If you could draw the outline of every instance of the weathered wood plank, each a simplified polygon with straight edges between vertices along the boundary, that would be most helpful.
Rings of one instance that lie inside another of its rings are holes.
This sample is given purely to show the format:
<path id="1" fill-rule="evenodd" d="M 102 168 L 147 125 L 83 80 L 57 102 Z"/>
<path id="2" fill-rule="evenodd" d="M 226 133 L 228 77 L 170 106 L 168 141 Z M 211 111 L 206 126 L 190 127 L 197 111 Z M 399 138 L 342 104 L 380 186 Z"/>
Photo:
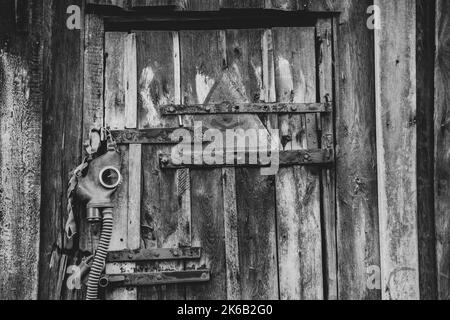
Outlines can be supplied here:
<path id="1" fill-rule="evenodd" d="M 380 246 L 382 281 L 382 295 L 384 299 L 419 299 L 419 279 L 417 217 L 417 160 L 416 143 L 417 139 L 416 124 L 416 31 L 407 33 L 403 30 L 416 30 L 416 1 L 411 0 L 398 2 L 375 0 L 375 4 L 381 8 L 381 30 L 375 30 L 375 61 L 377 141 L 379 210 L 380 230 Z"/>
<path id="2" fill-rule="evenodd" d="M 320 170 L 293 167 L 280 169 L 276 179 L 276 183 L 278 226 L 278 246 L 280 290 L 281 299 L 323 299 L 322 255 L 320 205 Z M 312 102 L 316 100 L 316 87 L 315 32 L 314 28 L 277 28 L 273 29 L 277 101 L 286 102 Z M 289 136 L 291 141 L 285 145 L 284 150 L 298 150 L 307 147 L 307 135 L 314 135 L 314 131 L 308 130 L 307 126 L 312 125 L 312 119 L 305 126 L 306 119 L 295 116 L 280 117 L 280 127 L 283 135 Z M 317 142 L 317 137 L 310 140 Z"/>
<path id="3" fill-rule="evenodd" d="M 51 1 L 44 6 L 43 18 L 45 22 L 45 28 L 43 32 L 44 54 L 44 70 L 46 77 L 43 90 L 47 93 L 44 98 L 43 114 L 47 115 L 43 121 L 42 150 L 42 203 L 47 204 L 41 207 L 41 225 L 47 227 L 41 231 L 40 246 L 39 292 L 39 299 L 59 299 L 61 291 L 65 290 L 64 278 L 59 277 L 57 269 L 63 272 L 64 257 L 62 249 L 71 249 L 74 241 L 67 241 L 64 236 L 64 226 L 67 213 L 65 209 L 67 204 L 66 189 L 69 171 L 76 167 L 81 161 L 81 147 L 67 148 L 65 152 L 61 154 L 61 146 L 74 145 L 81 146 L 83 77 L 82 71 L 83 65 L 83 45 L 82 38 L 83 32 L 77 31 L 71 32 L 66 27 L 66 18 L 65 14 L 68 6 L 73 4 L 81 6 L 81 1 Z M 65 55 L 66 50 L 74 53 L 69 57 Z M 61 290 L 57 287 L 61 284 Z"/>
<path id="4" fill-rule="evenodd" d="M 241 277 L 239 263 L 238 218 L 236 198 L 236 171 L 232 169 L 224 169 L 222 177 L 223 181 L 224 217 L 225 246 L 226 264 L 226 273 L 227 277 L 226 281 L 227 287 L 227 300 L 242 300 L 240 279 Z"/>
<path id="5" fill-rule="evenodd" d="M 102 18 L 96 15 L 89 14 L 85 16 L 84 53 L 84 90 L 83 113 L 83 133 L 82 137 L 84 142 L 89 139 L 89 134 L 92 128 L 100 128 L 103 126 L 104 110 L 104 85 L 103 81 L 104 73 L 104 27 Z M 99 223 L 93 224 L 88 223 L 85 219 L 80 219 L 80 224 L 79 247 L 81 251 L 93 253 L 96 249 L 96 244 L 99 239 L 100 229 L 101 227 Z"/>
<path id="6" fill-rule="evenodd" d="M 187 299 L 226 299 L 227 294 L 226 279 L 226 264 L 225 257 L 223 192 L 222 181 L 222 169 L 203 171 L 191 170 L 192 202 L 191 224 L 192 228 L 192 246 L 200 246 L 204 249 L 202 259 L 199 264 L 187 264 L 190 269 L 205 266 L 211 269 L 211 281 L 207 284 L 188 286 L 187 291 Z M 220 41 L 220 31 L 180 31 L 182 95 L 183 104 L 216 102 L 224 100 L 225 95 L 229 99 L 231 94 L 223 83 L 223 47 Z M 194 117 L 197 121 L 202 121 L 204 127 L 216 128 L 214 120 L 221 126 L 222 117 L 205 116 L 205 117 Z"/>
<path id="7" fill-rule="evenodd" d="M 444 300 L 450 299 L 450 276 L 449 272 L 450 264 L 450 218 L 448 213 L 450 212 L 450 200 L 449 196 L 450 188 L 450 182 L 449 156 L 448 149 L 450 145 L 449 115 L 450 105 L 450 43 L 449 39 L 450 35 L 450 4 L 446 1 L 439 0 L 436 5 L 436 33 L 437 37 L 436 50 L 435 83 L 435 151 L 436 155 L 435 172 L 436 243 L 437 261 L 438 285 L 438 298 Z"/>
<path id="8" fill-rule="evenodd" d="M 416 67 L 417 72 L 417 186 L 419 253 L 419 262 L 420 298 L 424 300 L 437 300 L 437 277 L 435 213 L 434 196 L 434 161 L 435 157 L 434 150 L 435 145 L 434 124 L 434 87 L 436 28 L 436 1 L 417 0 L 416 4 L 417 8 L 417 41 Z"/>
<path id="9" fill-rule="evenodd" d="M 263 176 L 260 169 L 237 168 L 235 174 L 235 182 L 237 209 L 239 245 L 241 298 L 249 300 L 269 300 L 278 299 L 278 294 L 276 250 L 276 226 L 274 176 Z M 265 95 L 262 71 L 263 63 L 263 57 L 262 42 L 264 34 L 264 29 L 250 29 L 248 30 L 228 30 L 225 34 L 226 59 L 228 67 L 225 71 L 223 81 L 230 91 L 237 91 L 228 99 L 234 102 L 251 102 L 255 103 L 263 101 Z M 259 117 L 255 115 L 223 116 L 233 119 L 239 123 L 234 128 L 246 129 L 267 130 Z M 247 151 L 253 146 L 246 146 Z M 227 146 L 232 142 L 227 141 Z"/>
<path id="10" fill-rule="evenodd" d="M 322 200 L 322 204 L 323 238 L 325 251 L 324 260 L 324 271 L 325 285 L 324 290 L 328 300 L 337 300 L 337 261 L 336 226 L 335 189 L 335 172 L 334 168 L 322 171 L 322 182 L 321 186 Z M 333 76 L 333 49 L 334 43 L 332 25 L 332 19 L 327 20 L 319 20 L 316 26 L 316 33 L 317 45 L 319 49 L 318 64 L 319 97 L 321 102 L 327 102 L 327 100 L 334 99 Z M 334 114 L 321 114 L 321 133 L 321 149 L 334 149 Z"/>
<path id="11" fill-rule="evenodd" d="M 105 71 L 105 125 L 118 129 L 123 129 L 128 126 L 133 127 L 133 119 L 131 109 L 136 109 L 137 101 L 132 99 L 134 95 L 126 88 L 137 87 L 133 80 L 136 75 L 132 60 L 136 56 L 135 47 L 131 34 L 106 32 L 105 37 L 105 54 L 106 58 Z M 135 174 L 136 160 L 136 154 L 132 154 L 133 145 L 128 146 L 120 146 L 119 150 L 121 154 L 121 170 L 123 181 L 113 199 L 116 213 L 113 228 L 113 236 L 108 250 L 115 251 L 129 249 L 138 249 L 140 244 L 139 230 L 130 230 L 135 224 L 139 228 L 139 217 L 135 217 L 130 224 L 130 220 L 137 209 L 133 211 L 133 203 L 139 205 L 141 201 L 136 201 L 133 197 L 139 196 L 140 192 L 132 187 L 140 187 L 139 181 L 131 178 Z M 132 300 L 136 298 L 136 289 L 117 288 L 113 290 L 107 290 L 106 295 L 107 300 Z M 130 263 L 122 263 L 118 264 L 106 264 L 107 273 L 133 272 L 136 264 Z M 138 120 L 134 116 L 135 127 Z"/>
<path id="12" fill-rule="evenodd" d="M 40 234 L 40 217 L 39 210 L 41 202 L 41 145 L 43 93 L 43 42 L 49 40 L 43 37 L 43 4 L 35 0 L 29 3 L 30 20 L 26 21 L 28 33 L 22 34 L 16 33 L 14 26 L 14 1 L 3 1 L 0 7 L 0 19 L 2 28 L 0 32 L 0 97 L 1 114 L 0 143 L 1 147 L 0 156 L 0 261 L 2 268 L 0 275 L 0 299 L 7 300 L 23 299 L 27 300 L 38 299 L 39 244 Z"/>
<path id="13" fill-rule="evenodd" d="M 160 171 L 158 153 L 171 151 L 171 145 L 143 146 L 143 207 L 141 223 L 143 234 L 143 245 L 147 248 L 176 248 L 190 245 L 190 221 L 191 217 L 189 178 L 189 172 L 184 170 L 168 172 Z M 175 56 L 175 52 L 179 52 L 178 47 L 178 33 L 172 32 L 137 32 L 138 48 L 139 102 L 139 122 L 141 128 L 178 127 L 178 121 L 176 117 L 162 117 L 159 106 L 166 103 L 181 103 L 180 94 L 179 70 L 176 61 L 180 59 L 179 55 Z M 169 285 L 161 287 L 139 288 L 139 299 L 172 299 L 181 300 L 185 299 L 185 287 L 180 285 Z M 184 270 L 183 262 L 173 262 L 147 263 L 140 266 L 154 270 L 169 270 L 180 271 Z"/>
<path id="14" fill-rule="evenodd" d="M 335 43 L 338 86 L 336 104 L 336 124 L 337 146 L 336 151 L 337 183 L 338 275 L 338 285 L 339 299 L 346 300 L 380 299 L 380 275 L 377 190 L 375 128 L 374 61 L 374 47 L 373 32 L 366 27 L 367 19 L 366 10 L 374 1 L 353 0 L 343 3 L 343 12 L 339 22 L 335 22 L 334 30 L 337 34 Z"/>

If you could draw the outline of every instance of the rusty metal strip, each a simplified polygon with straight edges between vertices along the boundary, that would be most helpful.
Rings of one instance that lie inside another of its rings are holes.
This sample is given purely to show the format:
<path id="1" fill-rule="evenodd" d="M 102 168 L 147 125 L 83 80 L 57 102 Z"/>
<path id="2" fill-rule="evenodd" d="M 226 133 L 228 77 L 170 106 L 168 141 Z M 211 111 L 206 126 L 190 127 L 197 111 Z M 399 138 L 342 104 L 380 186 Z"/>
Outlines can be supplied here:
<path id="1" fill-rule="evenodd" d="M 159 128 L 155 129 L 135 129 L 115 130 L 111 130 L 111 133 L 116 143 L 120 145 L 137 144 L 161 144 L 168 145 L 172 144 L 175 145 L 181 142 L 178 140 L 172 140 L 171 136 L 174 132 L 181 128 Z M 192 136 L 192 140 L 194 140 L 194 128 L 184 127 L 181 129 L 191 132 Z M 211 140 L 206 139 L 201 142 L 206 143 L 212 142 Z M 206 128 L 202 128 L 202 133 L 206 132 Z"/>
<path id="2" fill-rule="evenodd" d="M 252 103 L 240 103 L 222 102 L 224 103 L 212 104 L 184 105 L 174 105 L 176 104 L 162 106 L 161 109 L 163 115 L 191 115 L 214 114 L 295 114 L 318 113 L 327 113 L 332 111 L 332 103 Z"/>
<path id="3" fill-rule="evenodd" d="M 167 272 L 145 273 L 115 274 L 105 275 L 100 281 L 100 287 L 130 287 L 153 286 L 173 284 L 201 283 L 210 281 L 210 270 L 196 270 L 194 271 L 173 271 Z"/>
<path id="4" fill-rule="evenodd" d="M 118 262 L 128 262 L 151 261 L 158 261 L 181 260 L 192 260 L 201 258 L 202 249 L 198 247 L 194 247 L 190 248 L 184 248 L 162 249 L 151 249 L 129 250 L 110 252 L 108 253 L 107 262 L 111 263 Z"/>
<path id="5" fill-rule="evenodd" d="M 207 164 L 203 162 L 201 154 L 193 153 L 191 156 L 191 162 L 179 164 L 173 161 L 171 154 L 162 153 L 159 155 L 160 163 L 160 167 L 163 169 L 178 169 L 182 168 L 205 169 L 212 168 L 235 167 L 270 167 L 272 163 L 264 163 L 260 160 L 258 152 L 247 152 L 241 155 L 235 154 L 234 164 L 221 163 L 217 164 Z M 334 155 L 332 150 L 312 149 L 310 150 L 305 150 L 283 151 L 279 153 L 279 167 L 296 166 L 326 165 L 334 163 Z M 250 163 L 246 160 L 254 158 L 257 159 L 256 163 Z M 225 154 L 221 157 L 225 160 Z"/>

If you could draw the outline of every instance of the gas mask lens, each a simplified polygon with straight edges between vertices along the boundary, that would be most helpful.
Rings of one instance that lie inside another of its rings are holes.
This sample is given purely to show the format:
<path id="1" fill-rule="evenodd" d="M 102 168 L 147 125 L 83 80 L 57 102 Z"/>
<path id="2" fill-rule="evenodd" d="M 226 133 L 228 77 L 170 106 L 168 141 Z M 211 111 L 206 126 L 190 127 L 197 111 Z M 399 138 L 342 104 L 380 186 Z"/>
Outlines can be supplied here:
<path id="1" fill-rule="evenodd" d="M 119 186 L 120 183 L 122 178 L 120 173 L 118 169 L 113 167 L 107 167 L 102 170 L 101 171 L 99 175 L 99 179 L 102 186 L 108 189 L 113 189 Z"/>

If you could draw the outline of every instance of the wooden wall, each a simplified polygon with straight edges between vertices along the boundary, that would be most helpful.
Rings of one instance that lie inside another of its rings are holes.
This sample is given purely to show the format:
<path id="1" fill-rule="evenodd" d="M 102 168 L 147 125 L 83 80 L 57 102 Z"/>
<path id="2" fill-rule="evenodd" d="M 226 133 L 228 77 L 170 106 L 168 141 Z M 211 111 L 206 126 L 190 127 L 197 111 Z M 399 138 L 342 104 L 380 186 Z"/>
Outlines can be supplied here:
<path id="1" fill-rule="evenodd" d="M 310 1 L 294 0 L 246 0 L 247 7 L 287 10 L 320 10 L 341 12 L 333 27 L 338 35 L 336 68 L 336 93 L 338 97 L 336 115 L 337 158 L 336 179 L 338 186 L 336 197 L 336 288 L 328 293 L 328 298 L 349 299 L 449 299 L 450 235 L 450 190 L 448 104 L 450 100 L 449 63 L 450 6 L 447 0 L 345 0 Z M 0 147 L 0 266 L 0 299 L 59 299 L 63 290 L 61 273 L 68 264 L 78 263 L 77 245 L 65 240 L 63 229 L 66 215 L 65 196 L 68 172 L 81 161 L 83 102 L 89 95 L 84 93 L 83 69 L 90 64 L 84 61 L 84 49 L 93 43 L 83 43 L 84 30 L 69 30 L 65 27 L 67 6 L 74 4 L 84 8 L 83 0 L 47 0 L 19 1 L 17 15 L 14 0 L 2 0 L 0 4 Z M 179 8 L 185 10 L 217 10 L 221 8 L 243 8 L 242 1 L 160 0 L 87 0 L 91 4 L 126 8 L 153 5 Z M 380 6 L 382 29 L 375 32 L 367 28 L 368 7 L 374 4 Z"/>
<path id="2" fill-rule="evenodd" d="M 0 299 L 36 299 L 38 294 L 38 268 L 41 178 L 41 135 L 43 88 L 43 49 L 44 45 L 40 31 L 42 26 L 43 14 L 42 1 L 18 1 L 17 11 L 14 5 L 15 1 L 7 0 L 0 2 L 0 168 Z"/>

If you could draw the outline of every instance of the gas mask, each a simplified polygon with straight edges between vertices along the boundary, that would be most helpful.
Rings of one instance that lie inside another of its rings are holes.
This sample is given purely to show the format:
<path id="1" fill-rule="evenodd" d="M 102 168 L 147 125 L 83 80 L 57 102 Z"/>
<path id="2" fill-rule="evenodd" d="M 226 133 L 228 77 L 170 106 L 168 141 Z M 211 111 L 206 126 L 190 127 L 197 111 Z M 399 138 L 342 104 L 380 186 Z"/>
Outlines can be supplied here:
<path id="1" fill-rule="evenodd" d="M 109 150 L 104 154 L 90 161 L 85 175 L 78 178 L 78 183 L 75 192 L 75 197 L 86 205 L 86 217 L 89 222 L 97 222 L 101 220 L 102 216 L 101 212 L 105 209 L 112 209 L 114 206 L 112 202 L 112 196 L 122 181 L 122 177 L 120 171 L 120 154 L 114 150 Z"/>

